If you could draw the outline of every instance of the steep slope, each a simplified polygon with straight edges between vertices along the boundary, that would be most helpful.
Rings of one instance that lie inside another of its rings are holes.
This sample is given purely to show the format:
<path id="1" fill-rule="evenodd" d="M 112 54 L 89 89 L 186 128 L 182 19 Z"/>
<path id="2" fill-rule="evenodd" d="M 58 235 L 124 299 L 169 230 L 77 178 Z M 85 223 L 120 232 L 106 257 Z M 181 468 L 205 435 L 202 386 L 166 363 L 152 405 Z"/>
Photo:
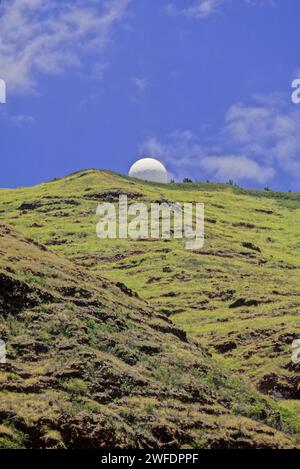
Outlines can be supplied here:
<path id="1" fill-rule="evenodd" d="M 136 446 L 141 447 L 292 447 L 297 424 L 291 415 L 268 399 L 263 398 L 233 377 L 221 371 L 204 351 L 187 339 L 185 333 L 175 327 L 164 315 L 158 314 L 123 285 L 110 282 L 79 268 L 71 262 L 56 255 L 6 225 L 0 224 L 0 333 L 7 345 L 7 363 L 0 365 L 0 447 L 49 448 L 53 447 L 84 448 Z M 279 429 L 292 436 L 284 436 Z"/>
<path id="2" fill-rule="evenodd" d="M 299 367 L 291 362 L 291 343 L 300 336 L 299 293 L 300 244 L 297 237 L 300 224 L 300 194 L 277 194 L 270 191 L 245 191 L 231 186 L 206 183 L 157 185 L 134 180 L 104 171 L 89 170 L 77 173 L 65 178 L 31 188 L 0 191 L 0 217 L 33 238 L 92 272 L 100 273 L 113 280 L 123 282 L 151 304 L 157 311 L 169 317 L 199 343 L 206 345 L 220 363 L 242 374 L 249 384 L 261 391 L 285 402 L 297 415 L 300 411 L 299 398 Z M 127 194 L 130 201 L 154 201 L 205 202 L 206 239 L 204 248 L 196 253 L 185 250 L 181 240 L 99 240 L 94 233 L 98 218 L 95 214 L 98 203 L 102 201 L 118 201 L 118 194 Z"/>

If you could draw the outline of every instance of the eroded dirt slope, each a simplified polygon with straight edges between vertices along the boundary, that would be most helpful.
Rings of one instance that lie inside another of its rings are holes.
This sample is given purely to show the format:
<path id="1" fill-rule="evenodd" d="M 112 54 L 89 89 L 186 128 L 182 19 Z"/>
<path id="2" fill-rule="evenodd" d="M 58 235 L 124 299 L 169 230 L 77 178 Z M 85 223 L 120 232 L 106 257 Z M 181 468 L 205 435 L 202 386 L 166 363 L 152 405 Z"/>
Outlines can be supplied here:
<path id="1" fill-rule="evenodd" d="M 291 414 L 272 401 L 259 395 L 232 375 L 221 370 L 211 359 L 207 352 L 194 343 L 164 315 L 157 312 L 121 283 L 116 284 L 88 271 L 53 253 L 30 238 L 23 236 L 7 225 L 0 224 L 0 335 L 7 343 L 7 363 L 0 365 L 0 447 L 52 448 L 151 447 L 223 447 L 260 448 L 291 447 L 296 445 L 297 422 Z"/>

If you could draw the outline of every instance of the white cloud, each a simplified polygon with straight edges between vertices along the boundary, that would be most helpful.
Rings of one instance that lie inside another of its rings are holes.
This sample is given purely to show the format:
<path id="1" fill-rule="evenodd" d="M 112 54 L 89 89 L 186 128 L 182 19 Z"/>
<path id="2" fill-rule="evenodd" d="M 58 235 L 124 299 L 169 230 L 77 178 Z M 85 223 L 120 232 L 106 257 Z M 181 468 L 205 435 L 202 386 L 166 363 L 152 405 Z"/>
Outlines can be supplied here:
<path id="1" fill-rule="evenodd" d="M 31 125 L 36 123 L 35 119 L 33 116 L 25 114 L 20 114 L 16 115 L 10 116 L 9 120 L 14 124 L 19 125 Z"/>
<path id="2" fill-rule="evenodd" d="M 294 176 L 295 171 L 300 171 L 300 109 L 295 106 L 289 105 L 289 98 L 286 96 L 285 102 L 280 95 L 272 95 L 266 98 L 258 97 L 258 103 L 254 106 L 248 106 L 238 103 L 231 107 L 228 112 L 226 118 L 226 123 L 224 131 L 225 138 L 232 144 L 236 144 L 245 153 L 253 158 L 258 158 L 268 164 L 275 165 Z"/>
<path id="3" fill-rule="evenodd" d="M 92 52 L 99 53 L 108 42 L 113 26 L 122 19 L 131 0 L 50 0 L 14 0 L 6 2 L 1 6 L 0 25 L 0 68 L 1 78 L 5 78 L 9 90 L 28 93 L 36 90 L 36 73 L 58 74 L 62 73 L 70 66 L 80 67 L 83 63 L 85 55 Z"/>
<path id="4" fill-rule="evenodd" d="M 0 110 L 0 120 L 5 123 L 9 125 L 19 126 L 28 125 L 32 125 L 36 123 L 36 119 L 31 115 L 27 114 L 11 114 L 7 112 L 7 108 L 4 109 L 3 106 Z"/>
<path id="5" fill-rule="evenodd" d="M 224 125 L 215 136 L 213 144 L 208 144 L 198 136 L 189 131 L 180 132 L 176 131 L 162 139 L 151 137 L 144 142 L 140 150 L 163 160 L 177 180 L 186 177 L 224 181 L 232 178 L 235 182 L 252 181 L 262 185 L 269 182 L 278 174 L 286 174 L 290 179 L 292 184 L 298 185 L 298 175 L 300 171 L 300 106 L 294 106 L 290 104 L 289 96 L 277 93 L 267 96 L 255 96 L 251 105 L 236 103 L 230 107 L 225 116 Z"/>
<path id="6" fill-rule="evenodd" d="M 176 131 L 166 137 L 163 142 L 152 136 L 144 141 L 140 148 L 140 152 L 146 155 L 155 156 L 161 159 L 172 167 L 175 174 L 184 168 L 187 169 L 192 168 L 198 165 L 200 160 L 206 155 L 206 149 L 202 147 L 197 138 L 191 131 L 188 130 L 184 131 Z"/>
<path id="7" fill-rule="evenodd" d="M 214 177 L 214 179 L 223 182 L 225 182 L 231 179 L 235 181 L 246 181 L 244 180 L 254 181 L 263 184 L 273 178 L 275 171 L 272 167 L 265 167 L 261 166 L 255 161 L 243 155 L 234 155 L 230 156 L 219 156 L 215 157 L 213 156 L 205 157 L 201 162 L 201 167 Z"/>
<path id="8" fill-rule="evenodd" d="M 179 8 L 173 3 L 168 4 L 166 8 L 167 13 L 172 16 L 185 16 L 191 18 L 200 19 L 208 17 L 217 12 L 222 5 L 232 0 L 193 0 L 193 2 L 188 6 L 184 8 Z M 247 4 L 255 6 L 275 5 L 275 0 L 242 0 Z"/>
<path id="9" fill-rule="evenodd" d="M 199 138 L 189 131 L 180 132 L 176 131 L 167 137 L 163 143 L 154 137 L 149 138 L 141 145 L 140 151 L 144 154 L 158 158 L 165 163 L 172 175 L 177 180 L 181 180 L 185 177 L 204 179 L 211 179 L 222 182 L 227 182 L 230 178 L 236 182 L 245 181 L 254 181 L 258 183 L 263 184 L 272 179 L 275 173 L 274 169 L 270 166 L 261 164 L 245 155 L 237 154 L 232 155 L 223 153 L 216 155 L 212 152 L 216 149 L 210 146 L 204 146 L 200 144 Z"/>
<path id="10" fill-rule="evenodd" d="M 183 177 L 194 177 L 199 171 L 199 162 L 205 154 L 205 151 L 198 142 L 196 138 L 189 130 L 181 132 L 177 131 L 168 136 L 162 141 L 153 136 L 145 140 L 140 146 L 139 150 L 142 155 L 156 157 L 165 163 L 168 169 L 169 175 L 171 179 L 182 180 Z"/>
<path id="11" fill-rule="evenodd" d="M 139 94 L 144 94 L 145 92 L 151 85 L 148 79 L 146 78 L 134 78 L 134 80 L 133 81 Z"/>
<path id="12" fill-rule="evenodd" d="M 220 4 L 223 3 L 223 0 L 198 0 L 188 7 L 181 9 L 177 7 L 172 3 L 166 6 L 167 12 L 171 15 L 183 15 L 188 17 L 197 18 L 204 18 L 216 12 L 217 9 Z"/>

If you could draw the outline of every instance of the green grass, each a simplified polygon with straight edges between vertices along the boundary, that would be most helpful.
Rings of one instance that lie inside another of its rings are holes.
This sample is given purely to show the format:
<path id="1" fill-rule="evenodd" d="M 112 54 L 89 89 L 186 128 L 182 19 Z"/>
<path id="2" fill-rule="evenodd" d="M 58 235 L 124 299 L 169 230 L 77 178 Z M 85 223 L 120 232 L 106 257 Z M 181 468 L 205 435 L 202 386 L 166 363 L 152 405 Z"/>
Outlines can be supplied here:
<path id="1" fill-rule="evenodd" d="M 90 273 L 124 283 L 158 311 L 169 316 L 176 325 L 187 332 L 192 339 L 206 347 L 222 368 L 241 375 L 251 389 L 258 388 L 264 377 L 274 373 L 287 391 L 291 382 L 297 380 L 297 371 L 291 367 L 291 341 L 300 335 L 300 295 L 299 291 L 300 273 L 300 193 L 278 193 L 271 191 L 247 191 L 234 186 L 211 183 L 154 184 L 131 179 L 108 171 L 89 170 L 31 188 L 0 190 L 0 218 L 50 250 L 86 268 Z M 205 204 L 205 246 L 198 252 L 187 251 L 181 240 L 101 240 L 96 237 L 95 229 L 97 221 L 96 208 L 102 195 L 109 192 L 128 193 L 132 201 L 136 198 L 149 204 L 153 201 L 201 202 Z M 17 265 L 29 284 L 49 289 L 49 277 L 53 290 L 68 283 L 68 263 L 63 260 L 59 269 L 48 266 L 38 274 L 31 271 L 29 262 L 21 258 Z M 270 394 L 279 399 L 285 411 L 280 425 L 286 432 L 289 425 L 294 428 L 293 432 L 298 434 L 298 417 L 300 410 L 296 400 L 287 395 L 281 396 L 271 389 Z M 95 346 L 119 333 L 115 324 L 100 323 L 88 317 L 85 323 Z M 152 377 L 175 389 L 181 383 L 180 370 L 171 376 L 165 364 L 156 363 L 155 358 L 150 358 Z M 231 412 L 258 420 L 262 405 L 239 402 L 238 396 Z M 213 381 L 220 379 L 220 374 L 202 377 L 208 386 L 231 395 L 238 390 L 238 385 L 229 386 Z M 73 303 L 66 299 L 61 314 L 71 314 L 77 310 Z M 58 327 L 50 321 L 48 331 L 39 333 L 46 341 Z M 233 303 L 240 298 L 257 303 L 233 308 Z M 236 345 L 230 351 L 220 352 L 220 346 L 229 342 Z M 36 204 L 34 209 L 20 210 L 23 202 Z M 119 356 L 124 352 L 110 344 L 110 351 Z M 125 380 L 121 390 L 131 392 L 131 384 Z M 260 252 L 242 246 L 246 242 L 260 248 Z M 72 329 L 64 335 L 68 338 L 73 334 Z M 130 319 L 131 326 L 137 324 Z"/>

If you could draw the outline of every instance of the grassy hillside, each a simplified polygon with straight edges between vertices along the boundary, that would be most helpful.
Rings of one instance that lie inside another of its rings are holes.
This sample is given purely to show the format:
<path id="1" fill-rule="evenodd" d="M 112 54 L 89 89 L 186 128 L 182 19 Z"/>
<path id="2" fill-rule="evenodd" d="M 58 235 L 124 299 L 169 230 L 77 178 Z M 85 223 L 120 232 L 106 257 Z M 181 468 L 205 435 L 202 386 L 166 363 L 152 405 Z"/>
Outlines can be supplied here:
<path id="1" fill-rule="evenodd" d="M 5 225 L 0 224 L 1 253 L 0 276 L 0 335 L 7 341 L 8 363 L 0 367 L 0 447 L 57 448 L 72 447 L 89 448 L 118 446 L 147 447 L 293 447 L 299 426 L 293 415 L 271 401 L 262 397 L 232 376 L 220 370 L 205 352 L 187 339 L 185 333 L 175 327 L 164 315 L 158 314 L 121 284 L 114 284 L 79 268 L 74 264 L 48 251 L 29 238 L 24 237 Z"/>
<path id="2" fill-rule="evenodd" d="M 132 386 L 128 386 L 124 407 L 136 416 L 131 420 L 119 420 L 130 427 L 128 441 L 142 443 L 144 420 L 148 437 L 143 444 L 179 444 L 211 446 L 232 445 L 233 440 L 249 446 L 265 445 L 257 440 L 256 419 L 262 419 L 286 432 L 296 432 L 299 419 L 299 368 L 292 364 L 290 347 L 293 340 L 300 337 L 299 294 L 300 243 L 297 237 L 300 225 L 300 199 L 298 194 L 277 194 L 270 192 L 244 191 L 230 186 L 206 183 L 157 185 L 133 180 L 107 172 L 92 170 L 82 172 L 32 188 L 0 191 L 0 216 L 2 220 L 46 247 L 48 251 L 43 251 L 29 243 L 27 260 L 23 258 L 23 248 L 19 246 L 19 255 L 10 244 L 18 235 L 9 236 L 9 246 L 1 247 L 7 236 L 0 238 L 2 258 L 8 249 L 5 269 L 34 289 L 49 289 L 60 296 L 62 280 L 55 277 L 56 268 L 48 264 L 48 256 L 63 264 L 70 321 L 79 315 L 80 330 L 90 312 L 80 290 L 91 289 L 94 295 L 108 295 L 109 309 L 117 322 L 120 313 L 114 310 L 115 292 L 122 296 L 120 300 L 125 317 L 132 308 L 142 316 L 131 319 L 125 333 L 101 326 L 107 336 L 117 333 L 117 346 L 107 342 L 108 349 L 99 352 L 99 341 L 92 345 L 94 353 L 111 353 L 111 349 L 129 347 L 124 356 L 133 354 L 138 362 L 127 363 L 121 353 L 116 358 L 135 375 L 140 358 L 134 344 L 144 336 L 141 319 L 162 322 L 165 326 L 156 328 L 146 325 L 152 331 L 147 340 L 153 346 L 162 343 L 158 353 L 150 353 L 142 373 L 144 379 L 150 369 L 151 379 L 155 378 L 158 388 L 152 397 L 146 397 L 145 408 L 140 393 L 135 394 Z M 99 201 L 116 201 L 119 193 L 127 194 L 130 200 L 150 201 L 205 202 L 206 239 L 204 248 L 197 252 L 186 251 L 181 240 L 98 240 L 94 229 L 99 218 L 94 214 Z M 40 331 L 27 318 L 27 303 L 18 311 L 12 327 L 21 328 L 21 334 L 28 338 L 24 330 L 29 326 L 45 335 L 49 335 L 42 310 L 39 317 L 37 308 L 44 308 L 47 301 L 42 299 L 30 312 L 42 326 Z M 278 404 L 268 404 L 255 389 L 270 395 L 293 412 L 285 412 L 274 420 L 261 406 L 270 406 L 278 411 Z M 76 396 L 82 411 L 82 400 L 90 399 L 99 403 L 90 392 L 90 378 L 80 375 L 69 379 L 84 387 Z M 123 286 L 117 288 L 107 281 L 108 288 L 95 293 L 95 279 L 99 276 L 122 283 L 139 294 L 140 300 Z M 172 435 L 168 441 L 156 436 L 149 421 L 157 422 L 158 414 Z M 212 355 L 213 361 L 195 346 L 187 344 L 180 330 L 185 330 L 194 341 L 207 347 Z M 62 401 L 60 393 L 66 393 L 66 402 L 73 401 L 73 390 L 58 387 L 58 403 Z M 190 398 L 178 399 L 178 389 L 184 389 L 184 384 L 191 391 Z M 171 403 L 164 416 L 159 409 L 161 397 Z M 72 445 L 72 438 L 67 438 L 58 424 L 61 444 Z M 38 249 L 41 255 L 38 263 L 30 259 L 32 249 Z M 55 321 L 58 306 L 51 301 L 51 320 Z M 196 422 L 187 430 L 187 416 L 193 413 Z M 243 376 L 244 385 L 232 377 L 232 371 Z M 68 290 L 77 277 L 80 291 Z M 195 374 L 191 359 L 203 363 Z M 205 409 L 214 399 L 219 411 Z M 83 345 L 76 338 L 76 353 L 80 354 Z M 166 333 L 173 323 L 178 327 L 175 333 Z M 90 329 L 84 330 L 90 341 L 94 328 Z M 76 301 L 80 303 L 84 311 L 78 313 Z M 15 390 L 17 405 L 19 396 L 25 393 Z M 195 400 L 195 389 L 199 391 L 200 401 Z M 244 415 L 252 420 L 246 422 L 238 415 Z M 171 404 L 174 395 L 181 403 Z M 34 371 L 33 376 L 43 376 L 43 372 Z M 200 425 L 198 417 L 210 423 Z M 51 394 L 55 387 L 45 384 Z M 147 393 L 148 384 L 140 387 Z M 137 335 L 130 341 L 128 333 Z M 35 368 L 30 358 L 27 365 Z M 172 394 L 165 394 L 165 385 Z M 66 315 L 64 306 L 59 314 Z M 8 327 L 8 320 L 4 319 L 4 327 Z M 253 430 L 243 430 L 244 424 Z M 39 434 L 38 445 L 44 438 Z M 165 365 L 161 359 L 167 354 Z M 35 276 L 35 267 L 41 274 Z M 28 406 L 33 399 L 29 394 Z M 65 359 L 65 349 L 60 355 Z M 190 407 L 182 402 L 192 402 Z"/>

